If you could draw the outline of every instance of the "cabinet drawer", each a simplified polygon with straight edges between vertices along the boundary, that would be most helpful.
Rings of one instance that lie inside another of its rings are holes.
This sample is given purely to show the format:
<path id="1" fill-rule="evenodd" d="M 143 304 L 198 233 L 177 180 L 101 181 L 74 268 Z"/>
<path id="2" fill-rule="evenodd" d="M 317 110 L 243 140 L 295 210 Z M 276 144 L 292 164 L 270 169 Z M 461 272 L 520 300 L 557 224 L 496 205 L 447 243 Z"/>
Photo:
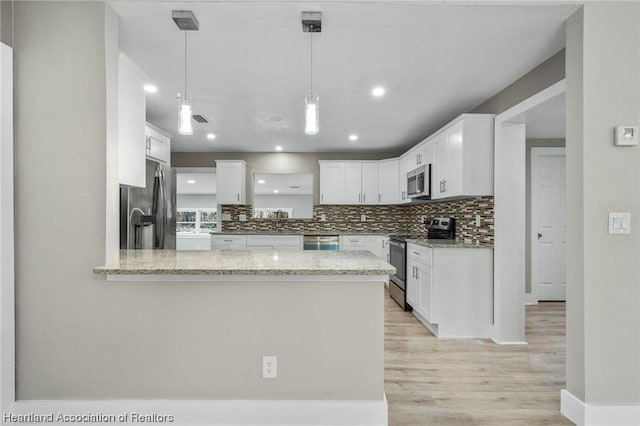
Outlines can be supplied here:
<path id="1" fill-rule="evenodd" d="M 264 235 L 247 235 L 247 249 L 301 249 L 302 247 L 302 237 L 297 235 L 284 236 Z"/>
<path id="2" fill-rule="evenodd" d="M 366 246 L 366 240 L 365 236 L 358 236 L 342 235 L 341 238 L 341 243 L 340 248 L 343 250 L 364 250 Z"/>
<path id="3" fill-rule="evenodd" d="M 433 265 L 432 264 L 432 259 L 433 249 L 428 247 L 419 246 L 414 244 L 407 244 L 407 258 L 414 261 L 423 263 L 429 266 Z"/>
<path id="4" fill-rule="evenodd" d="M 247 242 L 246 236 L 220 235 L 216 235 L 211 237 L 211 248 L 214 249 L 242 250 L 246 250 Z"/>

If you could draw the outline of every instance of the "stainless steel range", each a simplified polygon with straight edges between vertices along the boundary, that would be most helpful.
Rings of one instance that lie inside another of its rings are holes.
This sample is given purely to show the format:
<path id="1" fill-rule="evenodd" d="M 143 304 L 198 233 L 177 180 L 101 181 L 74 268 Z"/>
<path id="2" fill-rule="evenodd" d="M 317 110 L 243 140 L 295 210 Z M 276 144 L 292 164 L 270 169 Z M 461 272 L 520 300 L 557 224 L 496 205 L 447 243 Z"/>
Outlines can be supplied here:
<path id="1" fill-rule="evenodd" d="M 425 224 L 427 227 L 427 235 L 417 234 L 391 235 L 389 240 L 390 250 L 390 259 L 389 263 L 396 268 L 396 273 L 390 276 L 389 287 L 389 291 L 392 298 L 406 311 L 411 311 L 412 307 L 406 302 L 406 281 L 407 259 L 406 250 L 407 240 L 418 239 L 455 239 L 455 218 L 435 217 L 426 220 Z"/>

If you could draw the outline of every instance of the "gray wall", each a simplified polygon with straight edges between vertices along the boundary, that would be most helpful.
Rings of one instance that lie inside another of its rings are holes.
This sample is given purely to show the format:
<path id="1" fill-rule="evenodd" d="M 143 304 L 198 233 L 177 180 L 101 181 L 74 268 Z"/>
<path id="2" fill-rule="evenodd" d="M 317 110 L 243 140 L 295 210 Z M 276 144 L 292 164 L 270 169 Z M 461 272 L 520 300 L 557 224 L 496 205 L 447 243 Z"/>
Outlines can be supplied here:
<path id="1" fill-rule="evenodd" d="M 494 96 L 473 109 L 471 113 L 488 113 L 499 114 L 561 80 L 565 77 L 565 50 L 562 49 L 554 55 L 528 73 L 511 84 Z"/>
<path id="2" fill-rule="evenodd" d="M 266 286 L 262 283 L 108 283 L 92 274 L 92 268 L 105 263 L 107 186 L 108 99 L 114 88 L 107 84 L 109 68 L 117 64 L 117 24 L 112 11 L 101 2 L 16 2 L 15 63 L 15 201 L 17 396 L 20 400 L 109 399 L 382 399 L 383 384 L 383 283 L 288 283 Z M 280 376 L 275 382 L 261 379 L 261 358 L 265 353 L 278 355 Z M 331 306 L 331 316 L 326 316 L 327 306 Z"/>
<path id="3" fill-rule="evenodd" d="M 242 153 L 219 153 L 205 152 L 199 153 L 173 152 L 171 158 L 172 167 L 210 167 L 215 166 L 215 160 L 222 160 L 229 159 L 247 161 L 247 203 L 252 204 L 254 191 L 253 174 L 260 173 L 312 173 L 314 181 L 314 204 L 319 204 L 319 167 L 318 160 L 375 160 L 392 157 L 385 155 L 369 153 Z"/>
<path id="4" fill-rule="evenodd" d="M 217 207 L 215 194 L 177 194 L 177 208 L 215 208 Z"/>
<path id="5" fill-rule="evenodd" d="M 0 41 L 5 44 L 11 47 L 13 46 L 13 2 L 9 1 L 0 1 Z"/>
<path id="6" fill-rule="evenodd" d="M 567 367 L 567 389 L 588 404 L 640 404 L 640 261 L 640 233 L 637 228 L 640 215 L 640 149 L 612 146 L 613 126 L 640 123 L 640 2 L 586 3 L 569 21 L 567 27 L 567 230 Z M 607 226 L 608 212 L 631 212 L 631 235 L 608 235 Z"/>
<path id="7" fill-rule="evenodd" d="M 525 289 L 526 293 L 531 293 L 531 148 L 536 147 L 565 147 L 565 139 L 526 139 L 526 178 L 525 222 L 526 231 L 525 240 Z"/>

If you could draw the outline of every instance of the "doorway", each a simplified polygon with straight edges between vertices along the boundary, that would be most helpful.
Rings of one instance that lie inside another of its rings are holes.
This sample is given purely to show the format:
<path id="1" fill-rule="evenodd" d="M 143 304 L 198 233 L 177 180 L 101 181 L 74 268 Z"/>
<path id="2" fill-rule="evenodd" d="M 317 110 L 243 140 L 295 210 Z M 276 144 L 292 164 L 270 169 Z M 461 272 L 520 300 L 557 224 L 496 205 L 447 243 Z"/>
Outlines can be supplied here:
<path id="1" fill-rule="evenodd" d="M 533 147 L 531 151 L 531 219 L 530 238 L 531 268 L 530 293 L 534 303 L 541 301 L 566 301 L 565 259 L 566 237 L 566 191 L 565 148 L 547 148 Z"/>

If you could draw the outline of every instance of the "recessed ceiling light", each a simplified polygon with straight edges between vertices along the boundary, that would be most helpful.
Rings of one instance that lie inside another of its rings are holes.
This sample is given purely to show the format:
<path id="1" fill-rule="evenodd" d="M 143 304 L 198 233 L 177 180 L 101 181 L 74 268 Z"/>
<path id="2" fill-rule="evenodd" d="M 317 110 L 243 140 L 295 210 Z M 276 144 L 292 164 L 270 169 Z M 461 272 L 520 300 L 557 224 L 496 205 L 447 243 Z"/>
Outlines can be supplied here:
<path id="1" fill-rule="evenodd" d="M 187 183 L 192 184 L 196 183 L 196 181 L 194 180 L 187 180 Z"/>
<path id="2" fill-rule="evenodd" d="M 155 85 L 149 84 L 145 84 L 144 87 L 145 92 L 150 93 L 155 93 L 157 92 L 157 88 Z"/>
<path id="3" fill-rule="evenodd" d="M 385 89 L 382 87 L 374 87 L 371 92 L 374 97 L 380 97 L 384 96 L 385 92 Z"/>
<path id="4" fill-rule="evenodd" d="M 262 180 L 258 180 L 257 183 L 260 184 L 265 184 L 266 182 L 267 181 L 260 179 Z"/>
<path id="5" fill-rule="evenodd" d="M 212 133 L 209 133 L 206 135 L 207 139 L 212 140 L 214 140 L 216 137 L 216 135 Z"/>
<path id="6" fill-rule="evenodd" d="M 273 193 L 279 193 L 279 190 L 275 189 L 277 190 L 273 190 Z"/>
<path id="7" fill-rule="evenodd" d="M 349 137 L 350 142 L 351 141 L 355 141 L 358 140 L 358 136 L 354 134 L 351 134 Z"/>
<path id="8" fill-rule="evenodd" d="M 275 149 L 277 151 L 282 151 L 283 149 L 283 147 L 281 146 L 276 146 Z"/>

